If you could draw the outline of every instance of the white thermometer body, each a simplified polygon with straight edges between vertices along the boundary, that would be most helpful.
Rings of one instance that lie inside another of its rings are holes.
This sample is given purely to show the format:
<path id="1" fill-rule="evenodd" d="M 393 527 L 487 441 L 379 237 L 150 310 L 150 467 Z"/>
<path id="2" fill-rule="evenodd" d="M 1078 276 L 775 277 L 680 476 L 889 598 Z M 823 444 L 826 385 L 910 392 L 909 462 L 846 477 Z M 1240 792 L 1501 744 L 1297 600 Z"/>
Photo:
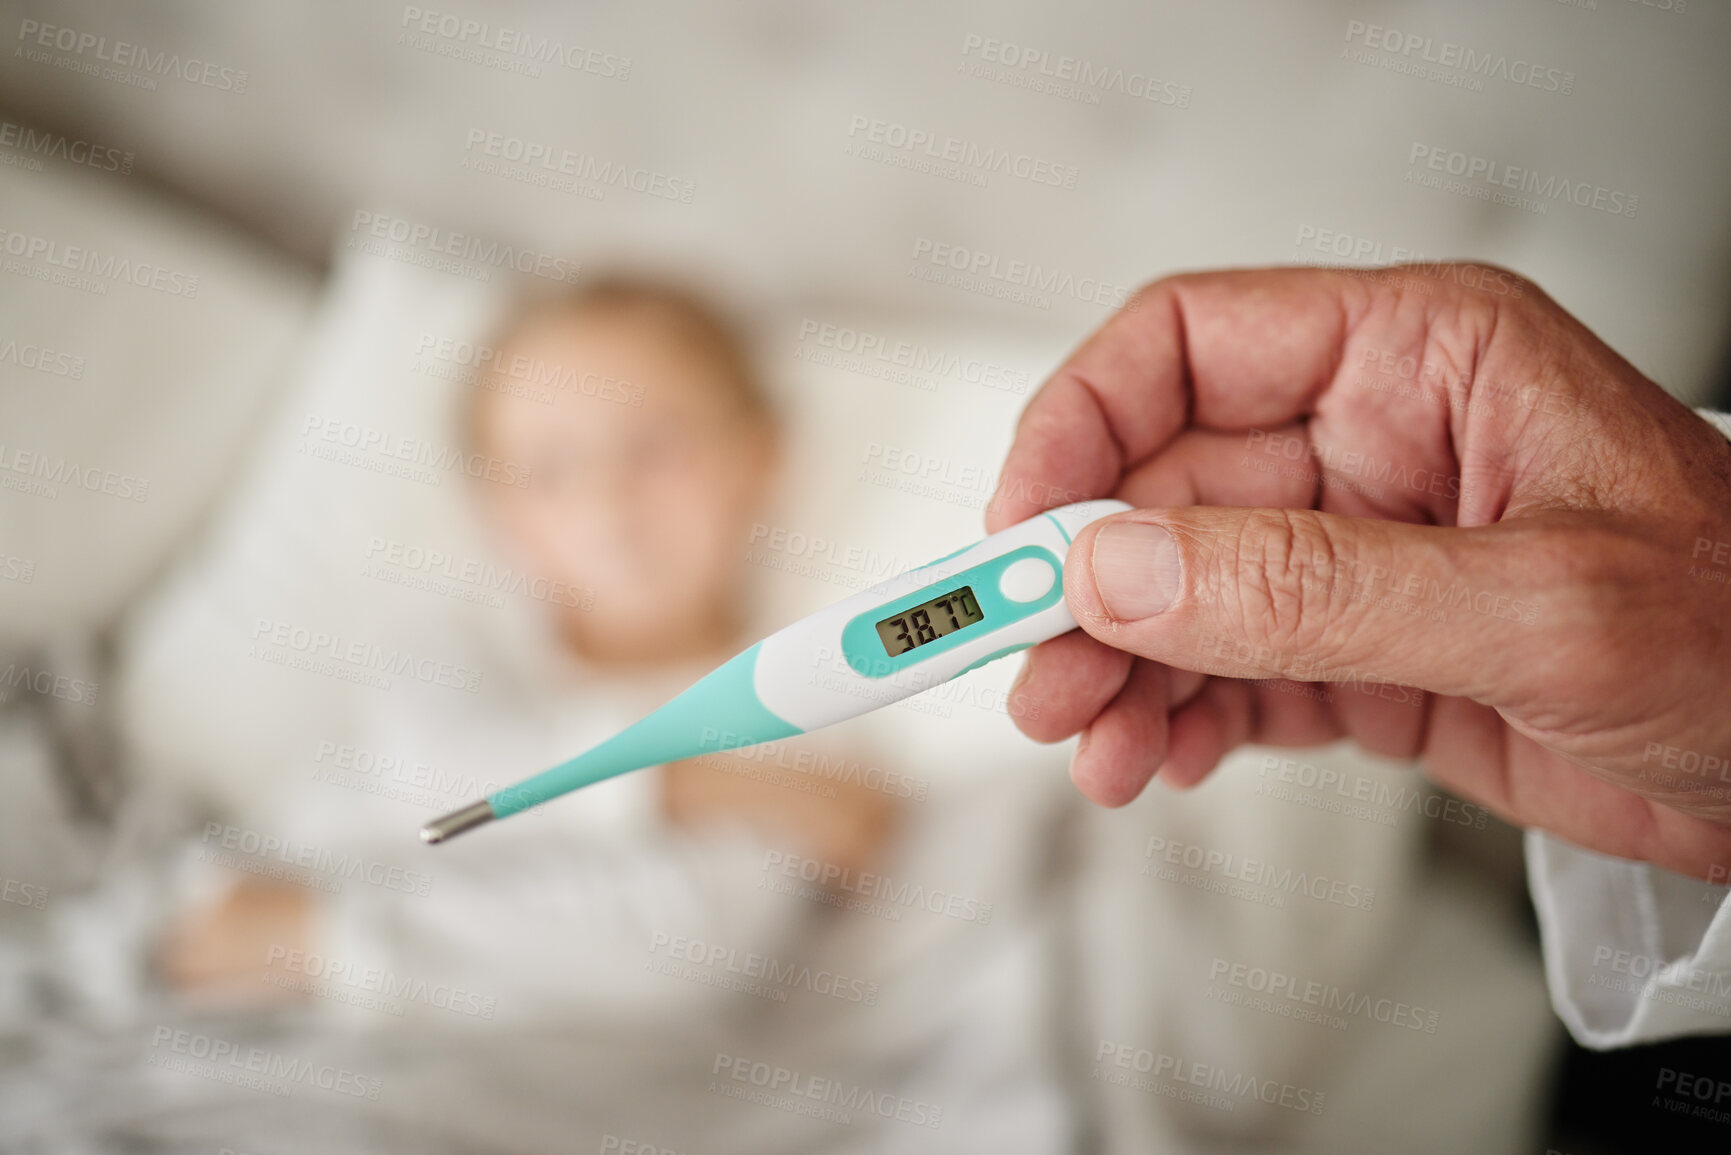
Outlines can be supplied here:
<path id="1" fill-rule="evenodd" d="M 1077 628 L 1062 595 L 1063 562 L 1074 534 L 1091 521 L 1131 507 L 1110 499 L 1070 505 L 1030 518 L 941 559 L 897 575 L 796 622 L 760 642 L 752 680 L 757 698 L 767 710 L 804 732 L 833 724 L 946 682 L 978 666 Z"/>

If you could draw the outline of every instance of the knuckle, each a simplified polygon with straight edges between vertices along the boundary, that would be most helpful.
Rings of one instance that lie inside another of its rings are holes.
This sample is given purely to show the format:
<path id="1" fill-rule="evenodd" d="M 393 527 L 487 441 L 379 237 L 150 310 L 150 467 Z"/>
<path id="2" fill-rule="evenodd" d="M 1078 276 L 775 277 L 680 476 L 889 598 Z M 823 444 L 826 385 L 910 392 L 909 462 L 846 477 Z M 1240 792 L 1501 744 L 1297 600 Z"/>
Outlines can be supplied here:
<path id="1" fill-rule="evenodd" d="M 1622 536 L 1593 530 L 1536 533 L 1523 557 L 1522 583 L 1540 603 L 1543 642 L 1511 677 L 1535 704 L 1524 717 L 1539 731 L 1570 731 L 1602 722 L 1608 702 L 1626 700 L 1631 688 L 1631 670 L 1652 670 L 1655 623 L 1667 620 L 1675 611 L 1646 604 L 1644 591 L 1666 586 L 1665 582 L 1652 582 Z M 1686 646 L 1685 640 L 1670 636 L 1669 643 Z"/>
<path id="2" fill-rule="evenodd" d="M 1632 639 L 1631 634 L 1675 613 L 1676 586 L 1657 571 L 1650 551 L 1636 538 L 1619 530 L 1581 527 L 1570 532 L 1545 534 L 1529 581 L 1546 592 L 1575 637 L 1586 642 L 1596 651 L 1622 658 Z M 1608 667 L 1626 669 L 1621 661 L 1605 660 Z"/>
<path id="3" fill-rule="evenodd" d="M 1221 590 L 1231 597 L 1241 632 L 1273 650 L 1281 668 L 1318 661 L 1332 652 L 1341 617 L 1334 593 L 1333 575 L 1339 572 L 1343 551 L 1326 518 L 1309 510 L 1261 510 L 1242 520 L 1238 534 L 1222 557 Z"/>
<path id="4" fill-rule="evenodd" d="M 1523 719 L 1538 731 L 1567 732 L 1602 725 L 1608 703 L 1629 700 L 1632 670 L 1654 671 L 1654 652 L 1681 652 L 1695 644 L 1694 615 L 1679 611 L 1677 583 L 1666 580 L 1663 558 L 1639 532 L 1570 515 L 1546 524 L 1497 526 L 1497 549 L 1511 560 L 1494 580 L 1494 592 L 1533 605 L 1534 643 L 1504 676 L 1504 685 L 1526 704 Z"/>

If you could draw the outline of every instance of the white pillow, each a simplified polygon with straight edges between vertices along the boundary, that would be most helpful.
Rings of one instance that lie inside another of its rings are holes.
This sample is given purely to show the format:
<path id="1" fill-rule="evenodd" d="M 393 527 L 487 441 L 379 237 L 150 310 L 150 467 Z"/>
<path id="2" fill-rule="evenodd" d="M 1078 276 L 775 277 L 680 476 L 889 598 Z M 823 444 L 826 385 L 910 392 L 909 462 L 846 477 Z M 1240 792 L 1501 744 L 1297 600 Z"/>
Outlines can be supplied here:
<path id="1" fill-rule="evenodd" d="M 278 403 L 213 531 L 161 592 L 133 615 L 124 641 L 120 677 L 125 732 L 145 767 L 209 789 L 242 810 L 285 765 L 302 765 L 322 742 L 345 738 L 354 706 L 377 689 L 278 663 L 285 656 L 310 660 L 332 649 L 313 633 L 368 645 L 388 643 L 394 616 L 410 611 L 461 614 L 469 604 L 374 577 L 392 542 L 448 558 L 479 556 L 462 513 L 464 481 L 459 469 L 417 465 L 392 453 L 446 460 L 457 441 L 451 420 L 456 384 L 424 372 L 415 352 L 424 332 L 465 340 L 484 332 L 500 300 L 499 288 L 366 256 L 339 258 L 324 293 L 296 380 Z M 392 575 L 416 577 L 410 567 L 391 567 Z M 346 676 L 356 675 L 351 663 L 336 662 Z"/>
<path id="2" fill-rule="evenodd" d="M 38 171 L 10 164 L 0 170 L 0 388 L 0 647 L 28 647 L 92 631 L 114 617 L 223 489 L 310 315 L 315 285 L 310 272 L 119 174 L 67 165 L 48 156 Z"/>

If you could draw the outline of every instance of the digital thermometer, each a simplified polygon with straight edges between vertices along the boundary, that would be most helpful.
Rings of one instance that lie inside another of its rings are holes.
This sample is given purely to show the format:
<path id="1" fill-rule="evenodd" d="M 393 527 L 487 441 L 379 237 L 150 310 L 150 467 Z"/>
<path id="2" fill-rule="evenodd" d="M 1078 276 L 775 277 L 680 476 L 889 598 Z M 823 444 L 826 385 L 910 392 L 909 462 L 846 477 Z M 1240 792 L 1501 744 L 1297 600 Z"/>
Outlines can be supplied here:
<path id="1" fill-rule="evenodd" d="M 1068 505 L 1040 514 L 935 561 L 886 580 L 784 628 L 746 649 L 644 718 L 586 752 L 428 824 L 420 831 L 425 842 L 436 843 L 497 818 L 504 818 L 568 792 L 632 770 L 806 733 L 904 699 L 997 659 L 1077 628 L 1061 592 L 1063 563 L 1073 536 L 1091 521 L 1132 508 L 1122 501 L 1104 499 Z"/>

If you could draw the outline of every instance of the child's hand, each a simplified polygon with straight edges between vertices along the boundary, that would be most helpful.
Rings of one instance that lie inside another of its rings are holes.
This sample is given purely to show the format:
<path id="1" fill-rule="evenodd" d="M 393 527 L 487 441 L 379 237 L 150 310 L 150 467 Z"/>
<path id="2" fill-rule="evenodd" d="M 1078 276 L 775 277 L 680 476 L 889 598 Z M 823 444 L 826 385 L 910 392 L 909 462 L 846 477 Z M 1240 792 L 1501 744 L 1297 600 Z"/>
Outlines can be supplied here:
<path id="1" fill-rule="evenodd" d="M 793 771 L 784 771 L 728 752 L 668 764 L 662 769 L 661 794 L 664 814 L 673 822 L 692 828 L 727 818 L 742 822 L 769 838 L 803 844 L 810 855 L 830 864 L 856 872 L 872 868 L 893 829 L 898 804 L 890 796 L 858 785 L 824 780 Z"/>
<path id="2" fill-rule="evenodd" d="M 302 887 L 247 880 L 240 883 L 216 904 L 186 912 L 166 933 L 158 949 L 157 962 L 160 973 L 179 994 L 200 1002 L 253 1006 L 277 1003 L 296 997 L 292 989 L 278 984 L 268 959 L 307 948 L 311 933 L 314 898 Z"/>

